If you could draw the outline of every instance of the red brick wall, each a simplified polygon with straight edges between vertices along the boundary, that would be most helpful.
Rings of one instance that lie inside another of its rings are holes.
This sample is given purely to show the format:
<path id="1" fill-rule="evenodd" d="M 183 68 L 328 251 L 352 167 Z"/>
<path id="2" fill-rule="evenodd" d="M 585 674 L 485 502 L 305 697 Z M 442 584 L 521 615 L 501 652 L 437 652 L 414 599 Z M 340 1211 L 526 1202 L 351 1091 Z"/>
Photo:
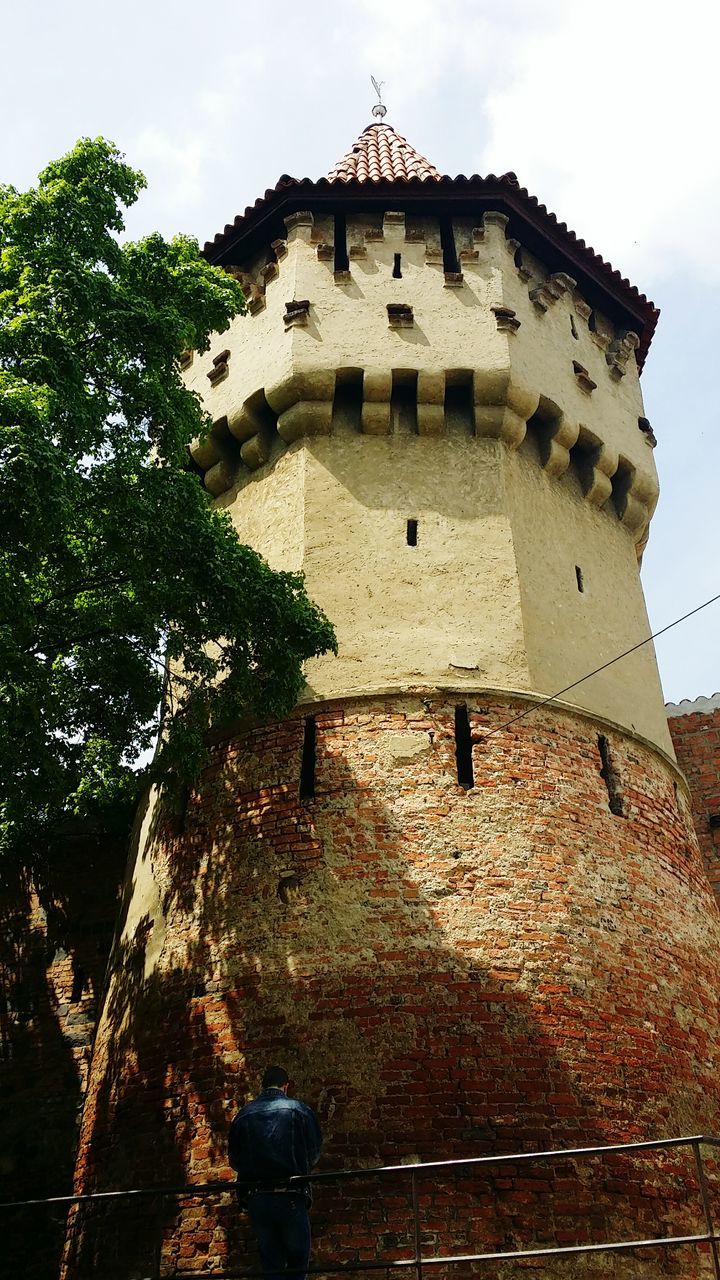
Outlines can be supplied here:
<path id="1" fill-rule="evenodd" d="M 718 1014 L 720 922 L 693 832 L 683 786 L 667 762 L 634 740 L 606 732 L 625 816 L 611 814 L 593 722 L 546 709 L 487 738 L 518 710 L 517 704 L 471 700 L 475 787 L 465 792 L 456 782 L 453 698 L 425 703 L 411 697 L 336 705 L 318 714 L 316 796 L 298 801 L 302 716 L 256 730 L 219 747 L 190 805 L 181 836 L 157 814 L 156 840 L 137 871 L 138 883 L 151 859 L 164 920 L 144 916 L 115 956 L 115 975 L 100 1024 L 81 1139 L 78 1184 L 83 1190 L 230 1177 L 224 1152 L 230 1116 L 254 1091 L 262 1066 L 277 1059 L 289 1066 L 298 1094 L 317 1108 L 327 1134 L 323 1168 L 501 1153 L 720 1130 Z M 698 1229 L 697 1194 L 684 1156 L 666 1160 L 526 1171 L 516 1165 L 455 1189 L 435 1178 L 422 1190 L 423 1230 L 437 1252 Z M 145 1274 L 161 1222 L 165 1273 L 252 1262 L 251 1246 L 236 1208 L 196 1202 L 177 1215 L 157 1207 L 82 1211 L 68 1246 L 68 1276 Z M 407 1239 L 407 1192 L 381 1200 L 373 1189 L 346 1186 L 320 1192 L 315 1209 L 316 1257 L 397 1256 Z M 686 1252 L 667 1263 L 667 1275 L 703 1275 L 696 1255 Z M 649 1275 L 648 1262 L 623 1257 L 621 1275 Z M 576 1274 L 615 1274 L 607 1261 Z M 151 950 L 157 959 L 146 976 L 145 957 Z"/>
<path id="2" fill-rule="evenodd" d="M 720 825 L 711 825 L 713 815 L 720 824 L 720 707 L 705 712 L 691 710 L 689 714 L 674 714 L 669 717 L 669 726 L 678 761 L 687 778 L 690 787 L 693 819 L 700 847 L 712 886 L 720 902 Z M 701 703 L 708 701 L 700 698 Z"/>

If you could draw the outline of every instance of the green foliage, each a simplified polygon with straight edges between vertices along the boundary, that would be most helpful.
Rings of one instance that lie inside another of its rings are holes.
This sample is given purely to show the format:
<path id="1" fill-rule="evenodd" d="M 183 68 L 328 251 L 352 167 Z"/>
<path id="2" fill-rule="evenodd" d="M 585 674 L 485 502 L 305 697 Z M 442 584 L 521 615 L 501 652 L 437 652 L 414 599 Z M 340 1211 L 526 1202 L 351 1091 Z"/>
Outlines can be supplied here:
<path id="1" fill-rule="evenodd" d="M 259 556 L 239 543 L 228 517 L 212 507 L 187 463 L 187 443 L 209 427 L 196 397 L 181 382 L 177 359 L 185 349 L 206 350 L 212 332 L 222 332 L 246 308 L 238 284 L 202 259 L 193 239 L 152 235 L 138 243 L 121 243 L 122 209 L 135 202 L 144 182 L 104 140 L 81 140 L 68 156 L 48 166 L 28 193 L 0 186 L 0 850 L 31 851 L 62 816 L 93 814 L 131 800 L 139 784 L 133 761 L 153 744 L 162 714 L 161 746 L 152 768 L 160 779 L 190 779 L 202 763 L 206 730 L 245 715 L 280 716 L 291 708 L 302 685 L 302 661 L 334 646 L 333 628 L 305 594 L 301 575 L 273 572 Z"/>

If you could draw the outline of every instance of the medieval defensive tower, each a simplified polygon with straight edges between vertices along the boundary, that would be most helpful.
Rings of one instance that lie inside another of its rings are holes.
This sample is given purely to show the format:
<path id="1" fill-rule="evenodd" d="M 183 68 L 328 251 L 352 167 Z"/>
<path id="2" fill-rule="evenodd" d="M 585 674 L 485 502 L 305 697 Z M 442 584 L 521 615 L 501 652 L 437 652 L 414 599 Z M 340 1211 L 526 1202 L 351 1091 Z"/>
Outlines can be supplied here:
<path id="1" fill-rule="evenodd" d="M 657 493 L 652 431 L 643 414 L 639 375 L 658 315 L 650 303 L 520 186 L 514 175 L 448 179 L 383 121 L 371 124 L 325 180 L 284 179 L 205 247 L 206 256 L 239 276 L 250 306 L 205 356 L 187 354 L 186 375 L 215 420 L 211 436 L 191 450 L 206 487 L 272 567 L 304 571 L 309 592 L 336 624 L 340 653 L 309 663 L 303 702 L 284 723 L 238 726 L 220 742 L 180 821 L 151 798 L 140 823 L 86 1101 L 78 1168 L 79 1189 L 199 1182 L 224 1175 L 228 1120 L 269 1060 L 282 1060 L 326 1126 L 326 1168 L 504 1153 L 718 1131 L 718 915 L 692 828 L 685 781 L 675 763 L 651 644 L 605 667 L 649 634 L 638 567 Z M 678 1225 L 691 1197 L 681 1157 L 650 1165 L 627 1160 L 586 1170 L 510 1169 L 457 1185 L 435 1177 L 422 1198 L 423 1228 L 436 1252 L 648 1234 Z M 319 1257 L 399 1257 L 408 1221 L 400 1200 L 320 1195 L 315 1217 Z M 163 1274 L 221 1266 L 244 1246 L 236 1207 L 203 1199 L 161 1219 Z M 78 1220 L 67 1252 L 70 1277 L 144 1275 L 144 1232 L 119 1209 Z M 561 1275 L 702 1275 L 707 1261 L 693 1252 L 664 1259 L 596 1257 Z"/>

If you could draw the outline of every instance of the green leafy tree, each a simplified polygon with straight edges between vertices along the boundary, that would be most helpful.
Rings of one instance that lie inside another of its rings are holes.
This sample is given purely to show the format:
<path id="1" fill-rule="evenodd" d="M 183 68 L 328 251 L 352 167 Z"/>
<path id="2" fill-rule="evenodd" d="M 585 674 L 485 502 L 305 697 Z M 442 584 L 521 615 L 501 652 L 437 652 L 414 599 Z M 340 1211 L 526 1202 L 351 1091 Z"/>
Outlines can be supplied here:
<path id="1" fill-rule="evenodd" d="M 273 572 L 257 554 L 239 543 L 227 515 L 214 509 L 188 465 L 187 443 L 209 427 L 198 400 L 180 379 L 178 357 L 189 347 L 200 351 L 245 308 L 241 290 L 231 278 L 202 260 L 195 240 L 152 235 L 137 243 L 120 243 L 124 209 L 135 201 L 144 184 L 111 143 L 82 139 L 70 154 L 45 168 L 33 190 L 0 189 L 0 850 L 31 849 L 63 815 L 111 812 L 137 792 L 138 775 L 132 764 L 162 731 L 153 769 L 160 779 L 190 778 L 202 762 L 206 730 L 244 715 L 281 716 L 292 706 L 302 685 L 302 662 L 335 646 L 332 626 L 306 595 L 301 575 Z"/>

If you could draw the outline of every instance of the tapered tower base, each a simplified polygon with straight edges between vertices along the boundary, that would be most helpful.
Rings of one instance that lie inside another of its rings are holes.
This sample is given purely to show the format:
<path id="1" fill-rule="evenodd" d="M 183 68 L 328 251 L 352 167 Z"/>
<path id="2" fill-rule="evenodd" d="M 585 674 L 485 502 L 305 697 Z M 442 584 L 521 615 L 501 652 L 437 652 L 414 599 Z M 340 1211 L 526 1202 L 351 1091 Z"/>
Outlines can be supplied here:
<path id="1" fill-rule="evenodd" d="M 496 1154 L 720 1131 L 718 1091 L 720 921 L 698 851 L 681 774 L 662 752 L 606 723 L 553 704 L 505 728 L 507 720 L 532 706 L 529 698 L 430 691 L 328 704 L 222 742 L 181 819 L 150 807 L 127 890 L 126 917 L 97 1039 L 81 1143 L 81 1189 L 198 1182 L 229 1175 L 224 1150 L 231 1114 L 255 1089 L 263 1065 L 278 1059 L 289 1068 L 296 1092 L 318 1109 L 326 1132 L 325 1168 Z M 420 1197 L 424 1231 L 435 1254 L 690 1233 L 701 1229 L 694 1167 L 686 1155 L 496 1170 L 492 1175 L 426 1180 Z M 168 1210 L 91 1210 L 77 1217 L 67 1256 L 67 1277 L 141 1275 L 161 1229 L 165 1272 L 251 1263 L 236 1205 L 199 1202 Z M 407 1254 L 408 1190 L 356 1184 L 322 1190 L 316 1202 L 316 1260 Z M 626 1255 L 558 1264 L 557 1275 L 700 1276 L 708 1261 L 685 1249 L 667 1258 Z"/>

